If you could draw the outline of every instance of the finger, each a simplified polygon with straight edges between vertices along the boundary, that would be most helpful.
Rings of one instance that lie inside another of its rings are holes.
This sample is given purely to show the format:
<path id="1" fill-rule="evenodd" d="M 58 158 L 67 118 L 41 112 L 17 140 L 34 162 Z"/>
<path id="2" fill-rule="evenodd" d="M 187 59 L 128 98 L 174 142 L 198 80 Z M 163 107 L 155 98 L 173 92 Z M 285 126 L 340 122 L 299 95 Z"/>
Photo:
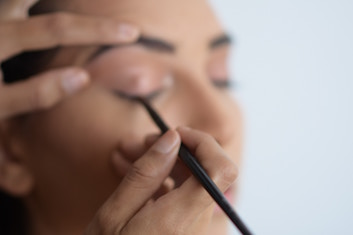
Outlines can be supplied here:
<path id="1" fill-rule="evenodd" d="M 120 184 L 118 188 L 108 200 L 99 212 L 98 215 L 100 221 L 110 218 L 115 218 L 113 219 L 119 223 L 112 228 L 115 231 L 119 231 L 134 215 L 153 195 L 157 191 L 168 176 L 176 160 L 180 142 L 180 137 L 176 131 L 169 131 L 159 139 L 148 151 L 143 157 L 136 161 L 131 169 Z"/>
<path id="2" fill-rule="evenodd" d="M 0 120 L 6 118 L 24 113 L 41 109 L 46 109 L 54 105 L 64 98 L 84 88 L 89 82 L 88 74 L 84 70 L 77 68 L 70 68 L 66 69 L 62 69 L 50 71 L 37 76 L 22 82 L 0 87 Z"/>
<path id="3" fill-rule="evenodd" d="M 0 3 L 0 20 L 18 19 L 22 19 L 27 17 L 29 8 L 35 4 L 39 0 L 1 0 Z"/>
<path id="4" fill-rule="evenodd" d="M 183 142 L 194 155 L 214 182 L 222 192 L 225 192 L 235 180 L 237 175 L 237 169 L 235 165 L 218 144 L 214 138 L 202 132 L 189 129 L 190 128 L 178 128 L 177 131 L 178 131 Z M 179 195 L 177 196 L 185 199 L 188 198 L 188 203 L 183 204 L 193 217 L 207 208 L 214 203 L 214 201 L 205 189 L 201 185 L 195 177 L 189 177 L 178 189 Z M 189 196 L 193 194 L 193 198 Z"/>
<path id="5" fill-rule="evenodd" d="M 129 24 L 103 18 L 96 18 L 85 16 L 81 16 L 69 13 L 55 13 L 53 14 L 32 17 L 26 20 L 3 22 L 0 26 L 0 42 L 1 48 L 0 61 L 4 59 L 24 51 L 51 48 L 57 46 L 85 45 L 100 44 L 115 44 L 132 42 L 137 39 L 139 33 L 136 27 Z"/>
<path id="6" fill-rule="evenodd" d="M 142 144 L 138 142 L 138 143 L 135 141 L 131 141 L 131 138 L 127 138 L 127 141 L 121 142 L 119 145 L 119 151 L 125 159 L 129 161 L 130 162 L 134 162 L 138 159 L 156 142 L 161 136 L 160 134 L 150 134 L 145 138 L 145 142 Z"/>

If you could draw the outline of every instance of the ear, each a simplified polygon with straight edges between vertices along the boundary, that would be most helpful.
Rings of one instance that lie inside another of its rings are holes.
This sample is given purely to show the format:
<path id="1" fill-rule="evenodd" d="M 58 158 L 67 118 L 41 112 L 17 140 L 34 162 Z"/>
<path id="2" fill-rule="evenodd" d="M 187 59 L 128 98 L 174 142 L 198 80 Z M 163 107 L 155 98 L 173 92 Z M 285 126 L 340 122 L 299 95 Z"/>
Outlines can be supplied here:
<path id="1" fill-rule="evenodd" d="M 0 122 L 0 189 L 5 192 L 13 196 L 18 197 L 23 197 L 29 194 L 33 186 L 33 177 L 26 164 L 25 157 L 22 153 L 23 153 L 20 141 L 17 141 L 13 134 L 10 130 L 13 129 L 6 123 Z"/>

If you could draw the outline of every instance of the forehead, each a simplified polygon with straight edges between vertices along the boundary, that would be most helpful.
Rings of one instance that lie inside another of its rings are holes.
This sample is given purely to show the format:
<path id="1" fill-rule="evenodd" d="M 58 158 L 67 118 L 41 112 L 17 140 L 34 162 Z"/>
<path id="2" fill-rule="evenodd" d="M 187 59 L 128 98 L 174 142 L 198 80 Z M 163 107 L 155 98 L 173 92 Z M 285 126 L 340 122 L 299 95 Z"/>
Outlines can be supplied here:
<path id="1" fill-rule="evenodd" d="M 69 10 L 85 14 L 110 17 L 133 23 L 139 26 L 144 33 L 162 37 L 177 43 L 187 40 L 200 43 L 200 39 L 209 40 L 222 33 L 222 29 L 207 1 L 208 0 L 89 0 L 65 0 L 58 3 L 59 7 L 65 10 Z"/>

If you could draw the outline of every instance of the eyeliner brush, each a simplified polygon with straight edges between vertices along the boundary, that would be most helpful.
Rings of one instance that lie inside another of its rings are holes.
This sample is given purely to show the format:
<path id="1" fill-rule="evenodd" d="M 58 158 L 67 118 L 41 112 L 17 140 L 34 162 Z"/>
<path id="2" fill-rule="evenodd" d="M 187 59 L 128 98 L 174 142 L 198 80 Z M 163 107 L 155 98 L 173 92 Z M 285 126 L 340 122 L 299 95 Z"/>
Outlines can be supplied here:
<path id="1" fill-rule="evenodd" d="M 206 172 L 200 164 L 183 143 L 182 142 L 179 151 L 179 156 L 206 190 L 222 209 L 233 223 L 243 235 L 251 235 L 251 233 L 245 225 L 241 220 L 235 211 L 227 200 L 224 195 L 219 189 Z M 153 120 L 159 128 L 164 135 L 169 129 L 168 127 L 154 109 L 150 106 L 148 102 L 142 98 L 138 97 L 133 98 L 143 105 L 146 109 Z"/>

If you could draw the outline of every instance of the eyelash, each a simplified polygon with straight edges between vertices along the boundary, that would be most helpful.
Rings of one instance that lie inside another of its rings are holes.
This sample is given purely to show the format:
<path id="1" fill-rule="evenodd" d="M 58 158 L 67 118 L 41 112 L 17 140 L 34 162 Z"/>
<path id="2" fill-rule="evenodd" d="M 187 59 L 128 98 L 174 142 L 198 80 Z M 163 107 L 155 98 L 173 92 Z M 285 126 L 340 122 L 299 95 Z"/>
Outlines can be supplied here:
<path id="1" fill-rule="evenodd" d="M 222 89 L 233 89 L 235 86 L 234 81 L 233 81 L 230 79 L 220 79 L 222 80 L 216 79 L 218 80 L 214 79 L 213 78 L 212 82 L 215 87 Z"/>
<path id="2" fill-rule="evenodd" d="M 224 79 L 218 80 L 218 79 L 216 80 L 212 80 L 213 85 L 218 88 L 224 90 L 222 89 L 227 89 L 232 90 L 235 86 L 235 82 L 229 79 Z M 162 89 L 154 91 L 149 94 L 145 95 L 143 98 L 150 101 L 155 99 L 156 98 L 164 92 L 164 89 Z"/>
<path id="3" fill-rule="evenodd" d="M 154 91 L 142 97 L 145 99 L 149 101 L 151 101 L 158 97 L 160 95 L 164 92 L 164 89 L 161 89 Z"/>

